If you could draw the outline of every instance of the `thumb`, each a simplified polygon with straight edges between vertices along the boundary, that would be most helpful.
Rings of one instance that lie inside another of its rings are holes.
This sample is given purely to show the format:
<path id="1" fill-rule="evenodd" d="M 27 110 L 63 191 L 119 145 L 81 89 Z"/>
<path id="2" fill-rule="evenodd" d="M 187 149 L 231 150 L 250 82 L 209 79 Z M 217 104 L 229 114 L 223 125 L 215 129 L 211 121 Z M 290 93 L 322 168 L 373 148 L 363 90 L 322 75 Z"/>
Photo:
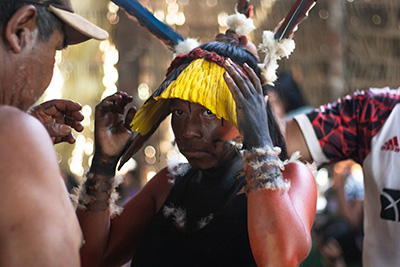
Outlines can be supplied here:
<path id="1" fill-rule="evenodd" d="M 51 137 L 63 137 L 69 135 L 72 131 L 71 127 L 67 125 L 63 124 L 54 123 L 49 127 L 47 129 Z"/>
<path id="2" fill-rule="evenodd" d="M 126 115 L 125 122 L 125 127 L 129 129 L 131 128 L 130 125 L 130 124 L 132 121 L 137 111 L 136 107 L 131 107 L 128 111 Z"/>

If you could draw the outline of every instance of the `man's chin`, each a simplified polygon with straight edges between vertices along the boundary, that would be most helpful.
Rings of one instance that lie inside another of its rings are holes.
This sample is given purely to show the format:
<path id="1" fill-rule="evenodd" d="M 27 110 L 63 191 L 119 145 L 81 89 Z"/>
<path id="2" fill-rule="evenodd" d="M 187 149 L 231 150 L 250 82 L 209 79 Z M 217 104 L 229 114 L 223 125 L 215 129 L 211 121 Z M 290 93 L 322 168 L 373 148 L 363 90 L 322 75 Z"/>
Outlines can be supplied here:
<path id="1" fill-rule="evenodd" d="M 200 159 L 198 158 L 187 158 L 189 163 L 190 164 L 192 168 L 197 169 L 209 169 L 215 167 L 216 165 L 214 161 L 205 159 L 205 158 Z"/>

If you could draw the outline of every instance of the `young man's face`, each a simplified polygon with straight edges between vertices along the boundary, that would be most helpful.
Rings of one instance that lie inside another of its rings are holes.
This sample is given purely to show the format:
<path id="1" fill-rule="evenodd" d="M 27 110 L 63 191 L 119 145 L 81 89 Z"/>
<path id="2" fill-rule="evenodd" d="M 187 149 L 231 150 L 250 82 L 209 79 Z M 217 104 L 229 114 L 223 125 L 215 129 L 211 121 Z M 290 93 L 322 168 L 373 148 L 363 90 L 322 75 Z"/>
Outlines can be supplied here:
<path id="1" fill-rule="evenodd" d="M 207 169 L 218 166 L 230 153 L 232 147 L 227 145 L 225 141 L 234 139 L 240 135 L 238 130 L 227 121 L 219 119 L 205 107 L 201 105 L 178 99 L 171 100 L 172 122 L 172 126 L 175 136 L 176 142 L 181 153 L 186 157 L 193 168 L 202 169 Z"/>

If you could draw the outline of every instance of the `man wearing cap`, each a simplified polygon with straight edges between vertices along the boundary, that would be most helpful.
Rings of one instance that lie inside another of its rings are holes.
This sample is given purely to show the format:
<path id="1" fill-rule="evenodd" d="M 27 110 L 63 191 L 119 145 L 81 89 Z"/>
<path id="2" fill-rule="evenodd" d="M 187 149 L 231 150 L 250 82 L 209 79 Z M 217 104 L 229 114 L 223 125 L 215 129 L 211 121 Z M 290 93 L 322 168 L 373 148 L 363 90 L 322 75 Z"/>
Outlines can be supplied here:
<path id="1" fill-rule="evenodd" d="M 62 179 L 52 141 L 41 123 L 26 112 L 42 94 L 51 81 L 53 71 L 55 52 L 71 44 L 76 44 L 92 38 L 101 40 L 109 37 L 106 32 L 73 12 L 70 0 L 0 0 L 0 130 L 1 134 L 0 143 L 0 210 L 1 214 L 0 227 L 0 266 L 80 266 L 79 249 L 82 243 L 82 237 L 75 213 Z M 73 128 L 78 127 L 77 110 L 71 110 L 67 107 L 77 105 L 69 102 L 63 108 L 54 102 L 45 106 L 53 110 L 42 115 L 50 117 L 56 113 L 56 109 L 64 110 L 64 123 Z"/>

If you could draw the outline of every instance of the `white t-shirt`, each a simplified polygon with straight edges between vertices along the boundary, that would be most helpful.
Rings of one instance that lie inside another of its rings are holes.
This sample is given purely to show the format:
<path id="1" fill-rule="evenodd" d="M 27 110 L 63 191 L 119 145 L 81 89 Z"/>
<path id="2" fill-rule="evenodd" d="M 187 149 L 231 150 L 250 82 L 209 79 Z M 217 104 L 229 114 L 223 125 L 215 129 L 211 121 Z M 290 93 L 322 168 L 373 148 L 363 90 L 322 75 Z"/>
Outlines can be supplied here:
<path id="1" fill-rule="evenodd" d="M 304 135 L 311 154 L 314 160 L 319 164 L 338 161 L 350 158 L 362 165 L 364 174 L 364 238 L 363 247 L 363 266 L 400 266 L 400 126 L 400 89 L 394 90 L 384 88 L 358 92 L 351 96 L 347 96 L 334 103 L 325 105 L 307 114 L 299 115 L 295 117 Z"/>

